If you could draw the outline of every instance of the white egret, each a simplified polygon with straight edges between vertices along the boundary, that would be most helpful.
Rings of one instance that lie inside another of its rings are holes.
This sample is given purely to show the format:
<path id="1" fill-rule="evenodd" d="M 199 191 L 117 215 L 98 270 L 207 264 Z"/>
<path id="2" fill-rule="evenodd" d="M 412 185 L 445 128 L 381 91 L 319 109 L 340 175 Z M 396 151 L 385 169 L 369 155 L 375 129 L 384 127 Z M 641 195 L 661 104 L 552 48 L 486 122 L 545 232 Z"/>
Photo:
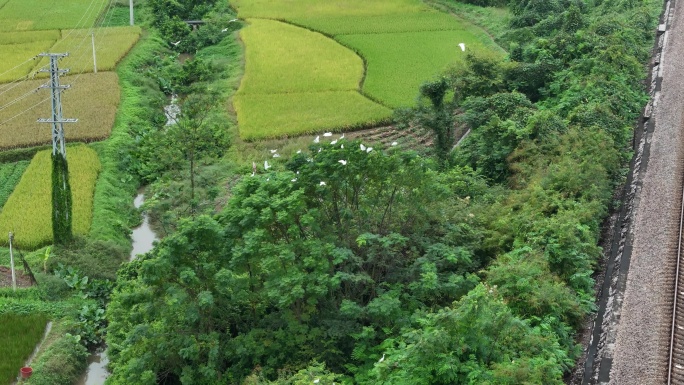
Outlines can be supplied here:
<path id="1" fill-rule="evenodd" d="M 332 136 L 332 133 L 331 132 L 327 132 L 323 134 L 324 137 L 328 137 Z"/>
<path id="2" fill-rule="evenodd" d="M 228 30 L 228 28 L 225 28 L 220 31 L 222 32 L 227 32 Z"/>
<path id="3" fill-rule="evenodd" d="M 339 160 L 338 162 L 342 164 L 342 165 L 346 165 L 347 163 L 347 161 L 345 160 Z"/>
<path id="4" fill-rule="evenodd" d="M 460 47 L 462 51 L 465 51 L 465 44 L 463 43 L 459 43 L 459 47 Z"/>
<path id="5" fill-rule="evenodd" d="M 264 169 L 267 170 L 271 167 L 266 160 L 264 163 Z"/>
<path id="6" fill-rule="evenodd" d="M 379 360 L 378 363 L 382 363 L 385 359 L 385 355 L 384 352 L 382 356 Z"/>
<path id="7" fill-rule="evenodd" d="M 397 146 L 398 144 L 399 143 L 395 141 L 391 143 L 391 146 Z"/>
<path id="8" fill-rule="evenodd" d="M 318 379 L 317 377 L 313 382 L 314 384 L 318 384 L 320 381 L 319 377 Z"/>
<path id="9" fill-rule="evenodd" d="M 321 186 L 326 186 L 326 183 L 323 181 L 322 181 L 318 184 Z"/>
<path id="10" fill-rule="evenodd" d="M 275 153 L 273 156 L 273 158 L 278 158 L 281 156 L 279 154 Z"/>
<path id="11" fill-rule="evenodd" d="M 313 142 L 315 143 L 319 143 L 320 139 L 320 136 L 317 136 L 314 140 Z"/>
<path id="12" fill-rule="evenodd" d="M 343 149 L 344 149 L 344 145 L 342 143 L 340 148 Z"/>
<path id="13" fill-rule="evenodd" d="M 339 139 L 340 139 L 340 140 L 345 138 L 345 134 L 343 133 Z"/>
<path id="14" fill-rule="evenodd" d="M 272 154 L 277 152 L 277 149 L 271 149 L 270 151 Z"/>
<path id="15" fill-rule="evenodd" d="M 296 152 L 298 154 L 299 154 L 303 151 L 301 149 Z"/>
<path id="16" fill-rule="evenodd" d="M 374 149 L 372 147 L 368 147 L 366 151 L 368 153 L 369 153 Z"/>
<path id="17" fill-rule="evenodd" d="M 175 46 L 177 46 L 181 41 L 180 39 L 179 41 L 172 43 L 171 44 Z"/>
<path id="18" fill-rule="evenodd" d="M 256 164 L 254 161 L 252 165 L 253 166 L 252 168 L 253 172 L 252 172 L 251 176 L 254 177 L 256 173 Z"/>
<path id="19" fill-rule="evenodd" d="M 336 144 L 338 140 L 333 140 L 331 143 L 331 145 L 335 145 Z"/>
<path id="20" fill-rule="evenodd" d="M 361 151 L 366 151 L 366 146 L 365 146 L 362 144 L 360 144 L 360 147 Z"/>
<path id="21" fill-rule="evenodd" d="M 291 178 L 291 182 L 296 182 L 297 180 L 297 178 L 293 178 L 292 180 Z"/>

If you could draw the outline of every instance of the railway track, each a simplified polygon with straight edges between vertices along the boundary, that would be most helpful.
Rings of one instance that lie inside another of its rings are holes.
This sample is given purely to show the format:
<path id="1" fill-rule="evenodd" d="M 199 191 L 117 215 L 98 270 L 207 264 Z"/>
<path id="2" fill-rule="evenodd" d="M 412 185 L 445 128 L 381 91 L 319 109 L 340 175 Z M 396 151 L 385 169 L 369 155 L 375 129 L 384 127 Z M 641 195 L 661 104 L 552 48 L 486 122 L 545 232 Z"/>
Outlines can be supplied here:
<path id="1" fill-rule="evenodd" d="M 674 285 L 671 328 L 669 345 L 668 364 L 667 385 L 673 385 L 684 384 L 684 276 L 683 272 L 684 268 L 684 262 L 682 259 L 684 252 L 684 244 L 683 240 L 684 232 L 684 188 L 683 186 L 680 212 L 676 259 L 674 269 Z"/>

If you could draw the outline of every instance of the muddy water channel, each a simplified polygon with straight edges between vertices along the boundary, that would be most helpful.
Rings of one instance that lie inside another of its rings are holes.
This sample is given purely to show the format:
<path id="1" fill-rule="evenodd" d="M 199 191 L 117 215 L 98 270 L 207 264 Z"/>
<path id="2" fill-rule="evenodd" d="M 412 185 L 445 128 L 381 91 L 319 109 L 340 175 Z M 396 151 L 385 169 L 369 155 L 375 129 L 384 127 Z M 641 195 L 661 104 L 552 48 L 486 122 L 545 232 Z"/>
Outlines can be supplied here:
<path id="1" fill-rule="evenodd" d="M 91 355 L 88 359 L 88 366 L 86 372 L 76 384 L 79 385 L 103 385 L 109 374 L 106 368 L 109 361 L 105 350 L 104 349 Z M 133 248 L 130 255 L 130 260 L 134 260 L 138 255 L 146 253 L 152 249 L 154 241 L 159 240 L 150 227 L 148 214 L 143 211 L 141 224 L 132 230 L 132 244 Z M 139 192 L 134 201 L 134 206 L 139 209 L 144 202 L 144 194 Z"/>

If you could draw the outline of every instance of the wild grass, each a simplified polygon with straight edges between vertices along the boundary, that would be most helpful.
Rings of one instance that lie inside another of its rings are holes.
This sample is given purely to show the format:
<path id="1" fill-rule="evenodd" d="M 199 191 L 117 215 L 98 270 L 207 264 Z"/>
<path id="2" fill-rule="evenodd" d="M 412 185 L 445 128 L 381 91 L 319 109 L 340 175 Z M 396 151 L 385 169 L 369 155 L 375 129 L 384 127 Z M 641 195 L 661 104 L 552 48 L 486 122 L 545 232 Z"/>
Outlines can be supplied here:
<path id="1" fill-rule="evenodd" d="M 314 133 L 322 130 L 341 131 L 374 125 L 388 121 L 392 114 L 391 110 L 371 101 L 355 91 L 337 91 L 331 92 L 296 93 L 282 94 L 241 94 L 235 96 L 234 101 L 239 123 L 240 137 L 246 140 L 250 140 L 266 138 L 280 138 L 288 136 Z"/>
<path id="2" fill-rule="evenodd" d="M 15 235 L 15 241 L 18 248 L 32 250 L 48 244 L 52 241 L 51 176 L 52 169 L 51 162 L 51 150 L 38 152 L 24 173 L 19 183 L 7 201 L 0 215 L 0 233 L 6 233 L 12 231 Z M 92 220 L 93 194 L 97 177 L 100 170 L 100 163 L 95 151 L 84 145 L 76 145 L 67 148 L 67 158 L 69 166 L 69 175 L 72 192 L 73 209 L 73 230 L 75 234 L 87 234 Z"/>
<path id="3" fill-rule="evenodd" d="M 246 47 L 246 63 L 245 74 L 238 92 L 243 94 L 264 93 L 303 92 L 357 90 L 363 75 L 363 61 L 355 53 L 321 34 L 273 20 L 251 19 L 250 25 L 241 31 L 241 37 Z"/>
<path id="4" fill-rule="evenodd" d="M 46 4 L 45 0 L 9 0 L 2 8 L 0 15 L 0 31 L 52 30 L 57 29 L 82 28 L 92 26 L 109 1 L 105 0 L 63 0 Z"/>
<path id="5" fill-rule="evenodd" d="M 374 34 L 340 35 L 337 39 L 361 53 L 365 57 L 367 64 L 367 73 L 363 88 L 364 92 L 376 99 L 382 101 L 392 107 L 406 107 L 414 104 L 421 84 L 436 77 L 448 67 L 462 65 L 466 55 L 459 47 L 458 43 L 464 43 L 467 51 L 493 50 L 486 44 L 489 39 L 483 32 L 476 32 L 469 29 L 464 30 L 394 33 Z"/>
<path id="6" fill-rule="evenodd" d="M 95 40 L 97 67 L 97 71 L 112 71 L 116 65 L 130 50 L 140 37 L 141 31 L 140 27 L 134 26 L 127 26 L 123 27 L 115 27 L 99 28 L 93 31 Z M 59 40 L 50 48 L 50 52 L 68 52 L 69 56 L 60 61 L 60 68 L 69 68 L 71 73 L 94 72 L 91 36 L 91 31 L 87 29 L 69 30 L 62 31 L 63 38 Z M 40 61 L 39 66 L 48 65 L 49 58 L 44 58 Z M 47 72 L 41 77 L 48 77 Z"/>
<path id="7" fill-rule="evenodd" d="M 12 383 L 14 379 L 18 376 L 19 370 L 24 364 L 42 338 L 48 320 L 46 315 L 42 313 L 31 314 L 26 315 L 9 314 L 0 314 L 0 358 L 0 383 L 5 384 Z"/>
<path id="8" fill-rule="evenodd" d="M 99 72 L 95 74 L 85 74 L 60 78 L 62 84 L 70 84 L 71 88 L 62 93 L 63 113 L 64 118 L 77 118 L 79 122 L 65 124 L 67 141 L 89 141 L 98 140 L 108 137 L 111 131 L 120 97 L 117 74 L 110 72 Z M 48 89 L 37 90 L 40 85 L 45 84 L 46 80 L 25 81 L 4 94 L 0 109 L 0 148 L 4 149 L 49 143 L 51 139 L 51 124 L 35 122 L 39 118 L 49 118 L 51 114 L 49 100 L 50 94 Z M 13 104 L 7 105 L 13 100 L 26 94 L 26 97 Z"/>
<path id="9" fill-rule="evenodd" d="M 0 207 L 4 206 L 5 203 L 11 194 L 29 164 L 29 161 L 21 161 L 17 162 L 0 164 Z"/>

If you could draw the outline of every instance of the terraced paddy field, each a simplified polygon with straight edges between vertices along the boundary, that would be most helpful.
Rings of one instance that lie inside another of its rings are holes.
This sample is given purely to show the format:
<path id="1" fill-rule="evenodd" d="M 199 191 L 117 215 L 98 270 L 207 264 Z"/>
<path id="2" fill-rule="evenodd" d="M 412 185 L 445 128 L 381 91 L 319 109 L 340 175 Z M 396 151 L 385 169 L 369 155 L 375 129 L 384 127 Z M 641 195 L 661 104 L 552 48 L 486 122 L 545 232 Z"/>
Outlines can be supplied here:
<path id="1" fill-rule="evenodd" d="M 15 235 L 15 242 L 17 247 L 27 250 L 32 250 L 51 243 L 52 239 L 52 212 L 51 177 L 52 173 L 51 160 L 51 149 L 37 153 L 26 169 L 18 183 L 0 212 L 0 231 L 7 233 L 11 230 Z M 75 234 L 85 235 L 90 228 L 92 217 L 93 197 L 96 180 L 101 167 L 98 156 L 95 151 L 84 145 L 67 147 L 67 159 L 69 163 L 69 176 L 73 199 L 73 230 Z"/>
<path id="2" fill-rule="evenodd" d="M 62 84 L 70 84 L 72 87 L 64 92 L 62 96 L 64 118 L 78 118 L 78 122 L 65 124 L 67 141 L 91 141 L 103 139 L 110 135 L 120 98 L 118 76 L 113 72 L 99 72 L 65 77 L 60 80 Z M 0 94 L 0 149 L 30 146 L 49 143 L 51 139 L 51 124 L 36 122 L 39 117 L 47 118 L 51 117 L 50 92 L 46 89 L 39 90 L 40 85 L 45 84 L 46 79 L 36 79 L 9 85 L 0 85 L 0 93 L 11 86 L 14 99 L 6 100 L 5 95 Z"/>
<path id="3" fill-rule="evenodd" d="M 240 16 L 250 24 L 240 32 L 246 48 L 245 76 L 234 100 L 241 138 L 249 140 L 319 132 L 323 130 L 344 131 L 376 126 L 388 122 L 394 108 L 407 107 L 416 104 L 419 86 L 424 82 L 433 79 L 448 67 L 461 65 L 467 51 L 491 51 L 504 53 L 484 31 L 452 15 L 436 11 L 418 0 L 340 1 L 306 0 L 297 2 L 253 0 L 232 0 Z M 459 49 L 459 43 L 465 43 L 466 51 Z"/>

